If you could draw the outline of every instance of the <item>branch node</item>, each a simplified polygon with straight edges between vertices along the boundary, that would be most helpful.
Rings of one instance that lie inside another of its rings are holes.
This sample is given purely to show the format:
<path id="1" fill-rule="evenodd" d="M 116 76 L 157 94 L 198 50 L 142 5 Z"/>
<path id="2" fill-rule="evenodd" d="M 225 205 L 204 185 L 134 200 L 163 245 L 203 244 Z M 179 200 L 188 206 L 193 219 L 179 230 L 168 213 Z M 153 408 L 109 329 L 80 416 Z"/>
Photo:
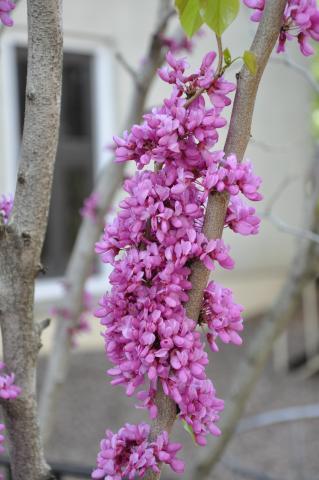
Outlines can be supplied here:
<path id="1" fill-rule="evenodd" d="M 31 102 L 33 102 L 35 100 L 36 94 L 35 96 L 35 91 L 32 89 L 28 90 L 27 89 L 26 95 L 27 99 Z"/>
<path id="2" fill-rule="evenodd" d="M 25 246 L 30 246 L 31 242 L 31 235 L 27 232 L 22 232 L 21 235 L 23 242 Z"/>
<path id="3" fill-rule="evenodd" d="M 47 272 L 47 267 L 45 266 L 41 263 L 39 263 L 36 267 L 35 277 L 39 275 L 41 273 L 43 275 L 45 275 Z"/>
<path id="4" fill-rule="evenodd" d="M 26 181 L 24 174 L 20 173 L 18 176 L 18 180 L 17 178 L 19 184 L 23 185 L 27 182 Z"/>

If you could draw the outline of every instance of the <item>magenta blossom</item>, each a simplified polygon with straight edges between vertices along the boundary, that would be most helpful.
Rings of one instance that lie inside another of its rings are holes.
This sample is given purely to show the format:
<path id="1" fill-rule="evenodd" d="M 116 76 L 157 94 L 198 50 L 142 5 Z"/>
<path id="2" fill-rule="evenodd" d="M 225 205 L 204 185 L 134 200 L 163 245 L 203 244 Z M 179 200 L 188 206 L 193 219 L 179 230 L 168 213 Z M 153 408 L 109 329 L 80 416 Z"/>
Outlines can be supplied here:
<path id="1" fill-rule="evenodd" d="M 3 400 L 8 400 L 17 398 L 21 393 L 21 388 L 16 385 L 15 386 L 14 380 L 15 382 L 15 376 L 12 372 L 11 374 L 0 375 L 0 398 L 5 399 Z M 0 370 L 4 369 L 6 367 L 5 366 L 2 362 L 0 365 Z"/>
<path id="2" fill-rule="evenodd" d="M 11 11 L 15 8 L 15 3 L 9 0 L 0 0 L 0 20 L 4 26 L 12 26 L 14 22 L 10 16 Z"/>
<path id="3" fill-rule="evenodd" d="M 218 351 L 218 347 L 216 343 L 217 338 L 220 338 L 223 343 L 232 343 L 241 346 L 242 340 L 238 333 L 243 330 L 243 320 L 241 316 L 243 309 L 241 305 L 234 303 L 233 299 L 233 295 L 230 289 L 223 288 L 223 287 L 215 282 L 210 282 L 205 291 L 203 309 L 202 313 L 203 319 L 207 324 L 209 331 L 207 338 L 213 351 Z"/>
<path id="4" fill-rule="evenodd" d="M 97 468 L 92 474 L 92 479 L 119 480 L 126 478 L 132 480 L 137 477 L 142 478 L 149 468 L 158 474 L 160 470 L 159 465 L 162 462 L 168 464 L 175 472 L 182 473 L 184 469 L 183 461 L 176 459 L 176 454 L 181 448 L 181 444 L 170 443 L 166 431 L 160 434 L 155 441 L 151 442 L 148 441 L 150 430 L 149 425 L 143 423 L 136 425 L 127 424 L 114 435 L 110 430 L 106 430 L 106 436 L 100 443 L 101 450 L 98 455 L 97 460 Z"/>
<path id="5" fill-rule="evenodd" d="M 260 222 L 260 218 L 255 215 L 256 209 L 244 203 L 238 196 L 235 196 L 230 198 L 225 221 L 225 225 L 235 232 L 245 236 L 250 235 L 254 235 L 259 232 Z"/>
<path id="6" fill-rule="evenodd" d="M 4 434 L 0 433 L 0 453 L 4 453 L 5 449 L 4 450 L 3 444 L 5 440 Z M 0 423 L 0 432 L 2 432 L 6 429 L 5 428 L 4 424 Z M 4 477 L 0 476 L 0 479 Z"/>
<path id="7" fill-rule="evenodd" d="M 208 198 L 211 193 L 224 192 L 232 198 L 227 214 L 226 224 L 235 231 L 247 234 L 256 232 L 258 228 L 254 210 L 237 200 L 238 195 L 244 195 L 248 200 L 257 201 L 262 198 L 259 189 L 262 180 L 254 174 L 250 161 L 238 162 L 236 156 L 213 150 L 218 140 L 218 130 L 227 124 L 221 113 L 231 102 L 229 94 L 235 87 L 218 75 L 213 68 L 216 54 L 210 51 L 204 58 L 199 69 L 193 75 L 186 75 L 186 62 L 182 59 L 176 59 L 170 52 L 167 56 L 168 67 L 159 71 L 161 79 L 172 85 L 172 92 L 162 106 L 145 115 L 143 125 L 135 125 L 121 137 L 115 137 L 117 161 L 135 161 L 139 171 L 124 183 L 125 197 L 120 203 L 118 213 L 111 224 L 107 224 L 102 237 L 95 247 L 103 262 L 111 264 L 113 269 L 109 277 L 110 289 L 100 301 L 96 314 L 102 324 L 106 355 L 113 366 L 108 370 L 112 385 L 123 385 L 128 396 L 136 396 L 139 401 L 138 407 L 146 408 L 153 419 L 158 413 L 155 398 L 159 386 L 177 405 L 178 417 L 188 424 L 198 445 L 205 445 L 207 434 L 219 435 L 220 431 L 217 425 L 224 403 L 217 395 L 213 384 L 207 376 L 208 355 L 205 349 L 205 343 L 194 319 L 187 317 L 186 306 L 192 286 L 190 280 L 191 266 L 196 260 L 212 271 L 219 266 L 231 270 L 235 263 L 222 239 L 207 239 L 203 227 Z M 147 468 L 156 471 L 157 466 L 152 449 L 147 442 L 147 435 L 134 444 L 134 457 L 121 433 L 121 448 L 119 456 L 109 452 L 109 444 L 116 445 L 119 438 L 110 433 L 103 444 L 94 478 L 116 479 L 143 475 Z M 221 287 L 213 291 L 210 285 L 205 294 L 204 313 L 210 332 L 209 342 L 215 349 L 217 336 L 224 342 L 240 343 L 238 332 L 242 327 L 241 308 L 233 303 L 230 291 Z M 207 92 L 197 96 L 192 102 L 188 101 L 199 88 Z M 155 171 L 144 168 L 153 161 L 157 164 Z M 160 461 L 170 461 L 167 452 Z M 216 307 L 222 308 L 217 316 Z"/>
<path id="8" fill-rule="evenodd" d="M 161 34 L 160 37 L 163 46 L 167 47 L 172 53 L 178 53 L 184 50 L 184 51 L 191 52 L 193 51 L 194 44 L 193 40 L 189 39 L 186 35 L 184 35 L 180 38 L 176 39 L 176 38 Z"/>
<path id="9" fill-rule="evenodd" d="M 281 31 L 279 36 L 279 40 L 277 50 L 278 53 L 285 51 L 285 45 L 287 40 L 297 39 L 301 51 L 303 55 L 308 56 L 313 54 L 314 50 L 310 44 L 309 40 L 319 41 L 319 11 L 316 0 L 288 0 L 284 12 Z M 267 0 L 243 0 L 246 6 L 255 10 L 250 19 L 259 23 Z"/>
<path id="10" fill-rule="evenodd" d="M 13 196 L 11 195 L 7 195 L 9 196 L 2 195 L 0 199 L 0 221 L 2 217 L 2 219 L 5 224 L 7 224 L 9 220 L 9 218 L 13 208 Z"/>
<path id="11" fill-rule="evenodd" d="M 93 192 L 90 196 L 85 199 L 82 208 L 80 209 L 80 213 L 83 218 L 88 218 L 95 222 L 96 222 L 97 218 L 99 204 L 98 199 L 99 201 L 99 196 L 97 192 Z"/>
<path id="12" fill-rule="evenodd" d="M 90 318 L 92 314 L 93 306 L 93 297 L 88 291 L 84 290 L 83 297 L 82 310 L 77 320 L 73 326 L 74 316 L 70 310 L 66 307 L 55 306 L 50 309 L 50 314 L 54 316 L 58 316 L 62 318 L 69 323 L 68 333 L 69 335 L 71 345 L 74 349 L 78 345 L 77 340 L 78 335 L 82 333 L 87 333 L 91 331 Z M 66 285 L 65 288 L 69 288 Z"/>

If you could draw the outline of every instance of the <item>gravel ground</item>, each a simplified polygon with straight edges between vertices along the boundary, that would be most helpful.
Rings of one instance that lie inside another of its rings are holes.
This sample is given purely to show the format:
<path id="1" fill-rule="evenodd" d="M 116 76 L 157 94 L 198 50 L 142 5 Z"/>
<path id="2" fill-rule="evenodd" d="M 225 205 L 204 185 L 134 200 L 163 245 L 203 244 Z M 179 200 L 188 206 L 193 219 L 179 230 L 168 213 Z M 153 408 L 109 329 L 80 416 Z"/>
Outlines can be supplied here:
<path id="1" fill-rule="evenodd" d="M 72 359 L 68 383 L 63 389 L 52 436 L 47 447 L 47 458 L 52 461 L 80 464 L 89 466 L 94 464 L 100 441 L 106 428 L 117 430 L 124 422 L 134 422 L 146 419 L 146 412 L 134 409 L 134 400 L 126 398 L 120 387 L 111 387 L 105 374 L 107 367 L 103 351 L 89 353 L 75 352 Z M 210 478 L 216 480 L 236 480 L 240 478 L 262 480 L 319 480 L 319 420 L 312 420 L 279 425 L 235 435 L 223 459 Z M 247 406 L 246 416 L 274 409 L 319 402 L 319 376 L 306 380 L 298 380 L 294 374 L 275 374 L 269 364 Z M 218 354 L 212 355 L 209 373 L 214 382 L 220 397 L 226 398 L 238 363 L 245 352 L 245 348 L 237 348 L 233 346 L 224 346 Z M 183 453 L 187 466 L 193 465 L 198 459 L 200 455 L 207 454 L 214 444 L 213 438 L 206 449 L 196 447 L 179 424 L 174 431 L 175 438 L 181 440 L 185 446 Z M 163 480 L 181 478 L 165 469 Z M 40 359 L 39 383 L 44 372 L 45 358 Z M 187 467 L 183 479 L 190 479 L 189 471 Z M 251 335 L 251 328 L 247 328 L 246 338 Z"/>

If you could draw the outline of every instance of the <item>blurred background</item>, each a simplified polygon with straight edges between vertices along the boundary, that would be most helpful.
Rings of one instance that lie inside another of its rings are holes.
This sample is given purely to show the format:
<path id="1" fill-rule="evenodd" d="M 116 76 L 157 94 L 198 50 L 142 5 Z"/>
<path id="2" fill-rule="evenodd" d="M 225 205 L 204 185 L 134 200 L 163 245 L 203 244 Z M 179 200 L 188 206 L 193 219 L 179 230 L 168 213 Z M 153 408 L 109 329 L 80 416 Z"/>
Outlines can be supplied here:
<path id="1" fill-rule="evenodd" d="M 38 319 L 44 318 L 63 301 L 63 276 L 81 221 L 79 211 L 104 166 L 112 160 L 112 135 L 121 133 L 130 108 L 134 85 L 131 69 L 142 68 L 149 42 L 157 23 L 160 0 L 64 0 L 65 46 L 61 128 L 49 224 L 43 255 L 46 274 L 38 280 L 36 288 L 36 314 Z M 316 141 L 319 130 L 317 75 L 319 59 L 305 59 L 291 43 L 288 56 L 272 58 L 263 77 L 256 105 L 247 157 L 253 161 L 256 171 L 263 179 L 264 200 L 256 208 L 264 218 L 259 236 L 244 238 L 225 231 L 225 241 L 231 245 L 237 268 L 232 272 L 216 272 L 216 278 L 234 291 L 236 300 L 245 306 L 246 329 L 243 348 L 223 345 L 219 354 L 211 356 L 210 373 L 220 397 L 227 398 L 233 383 L 237 365 L 246 355 L 246 346 L 261 327 L 261 319 L 272 307 L 285 283 L 300 241 L 304 237 L 305 209 L 310 167 L 318 155 Z M 258 419 L 235 434 L 223 458 L 209 478 L 221 479 L 254 478 L 262 480 L 319 479 L 319 442 L 318 315 L 316 279 L 314 275 L 300 292 L 300 299 L 287 329 L 274 344 L 271 359 L 247 405 L 245 418 L 279 409 L 287 412 L 270 415 L 267 426 L 261 426 Z M 126 398 L 121 388 L 111 387 L 105 374 L 107 367 L 98 321 L 91 317 L 91 331 L 80 336 L 72 355 L 67 379 L 61 390 L 52 430 L 47 442 L 47 458 L 51 461 L 87 466 L 94 465 L 99 443 L 106 428 L 117 430 L 123 423 L 146 419 L 146 412 L 134 410 L 134 400 Z M 24 111 L 24 100 L 26 79 L 27 39 L 25 2 L 20 1 L 14 13 L 15 27 L 1 32 L 0 125 L 0 193 L 14 192 Z M 239 18 L 225 34 L 224 44 L 235 57 L 248 49 L 254 32 L 254 26 L 248 20 L 248 12 L 242 7 Z M 204 29 L 203 34 L 195 37 L 192 52 L 187 55 L 191 68 L 198 68 L 205 52 L 217 48 L 212 33 Z M 107 271 L 96 258 L 94 271 L 87 284 L 94 306 L 107 287 Z M 39 365 L 39 392 L 46 374 L 47 357 L 53 347 L 54 318 L 46 332 Z M 205 454 L 204 450 L 194 446 L 188 435 L 180 426 L 175 426 L 175 434 L 186 446 L 184 454 L 188 465 Z M 147 95 L 145 110 L 160 103 L 169 90 L 155 78 Z M 170 20 L 168 31 L 174 32 L 178 24 L 177 17 Z M 229 79 L 234 80 L 239 67 L 235 66 L 229 73 Z M 176 478 L 171 472 L 165 471 L 163 478 Z M 214 446 L 212 438 L 206 453 Z M 187 468 L 184 478 L 189 478 Z M 221 136 L 220 147 L 225 139 Z"/>

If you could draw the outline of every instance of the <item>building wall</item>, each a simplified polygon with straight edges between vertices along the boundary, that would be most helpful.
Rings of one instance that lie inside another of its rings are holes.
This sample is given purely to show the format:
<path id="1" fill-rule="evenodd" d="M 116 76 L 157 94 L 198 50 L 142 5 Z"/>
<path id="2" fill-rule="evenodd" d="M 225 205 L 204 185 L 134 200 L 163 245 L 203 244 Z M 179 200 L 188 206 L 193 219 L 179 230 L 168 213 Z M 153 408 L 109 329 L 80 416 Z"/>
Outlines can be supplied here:
<path id="1" fill-rule="evenodd" d="M 253 140 L 249 146 L 247 156 L 253 160 L 256 172 L 263 177 L 263 192 L 266 200 L 258 205 L 258 210 L 262 212 L 270 197 L 286 177 L 296 177 L 284 191 L 281 197 L 276 203 L 274 212 L 288 223 L 296 226 L 300 225 L 302 218 L 302 181 L 312 156 L 312 146 L 310 132 L 311 91 L 304 77 L 299 73 L 283 65 L 276 60 L 269 65 L 262 81 L 255 111 L 252 132 Z M 117 51 L 121 52 L 133 67 L 142 60 L 146 46 L 146 42 L 154 27 L 157 15 L 157 0 L 91 0 L 89 9 L 87 0 L 64 0 L 64 23 L 66 43 L 84 40 L 91 40 L 108 47 L 113 54 Z M 238 269 L 235 274 L 220 274 L 221 277 L 227 276 L 227 282 L 235 283 L 239 291 L 245 283 L 245 288 L 241 295 L 254 303 L 251 292 L 258 283 L 262 301 L 266 302 L 272 294 L 270 288 L 276 289 L 289 263 L 294 249 L 295 239 L 278 231 L 268 222 L 264 221 L 260 236 L 244 238 L 226 233 L 225 237 L 232 246 Z M 119 132 L 124 121 L 130 100 L 131 89 L 131 79 L 127 72 L 114 60 L 114 67 L 107 72 L 112 79 L 115 114 L 113 129 L 115 133 Z M 241 54 L 249 46 L 254 26 L 248 21 L 247 12 L 242 8 L 240 19 L 229 30 L 225 36 L 224 45 L 230 48 L 234 57 Z M 9 183 L 8 166 L 4 161 L 6 146 L 10 140 L 4 127 L 7 118 L 2 110 L 0 114 L 0 191 L 7 191 Z M 191 65 L 195 67 L 200 63 L 203 53 L 215 46 L 213 35 L 207 31 L 205 36 L 199 39 L 190 60 Z M 15 32 L 25 32 L 26 28 L 25 2 L 21 2 L 14 15 L 16 24 L 11 31 L 7 30 L 3 35 L 2 43 Z M 167 93 L 167 88 L 156 81 L 149 96 L 148 106 L 159 104 L 163 95 Z M 310 61 L 304 61 L 293 46 L 288 46 L 293 58 L 309 67 Z M 0 93 L 0 101 L 2 106 L 6 93 L 1 82 Z M 110 128 L 106 128 L 105 144 L 110 141 Z M 230 73 L 234 77 L 237 68 Z"/>

